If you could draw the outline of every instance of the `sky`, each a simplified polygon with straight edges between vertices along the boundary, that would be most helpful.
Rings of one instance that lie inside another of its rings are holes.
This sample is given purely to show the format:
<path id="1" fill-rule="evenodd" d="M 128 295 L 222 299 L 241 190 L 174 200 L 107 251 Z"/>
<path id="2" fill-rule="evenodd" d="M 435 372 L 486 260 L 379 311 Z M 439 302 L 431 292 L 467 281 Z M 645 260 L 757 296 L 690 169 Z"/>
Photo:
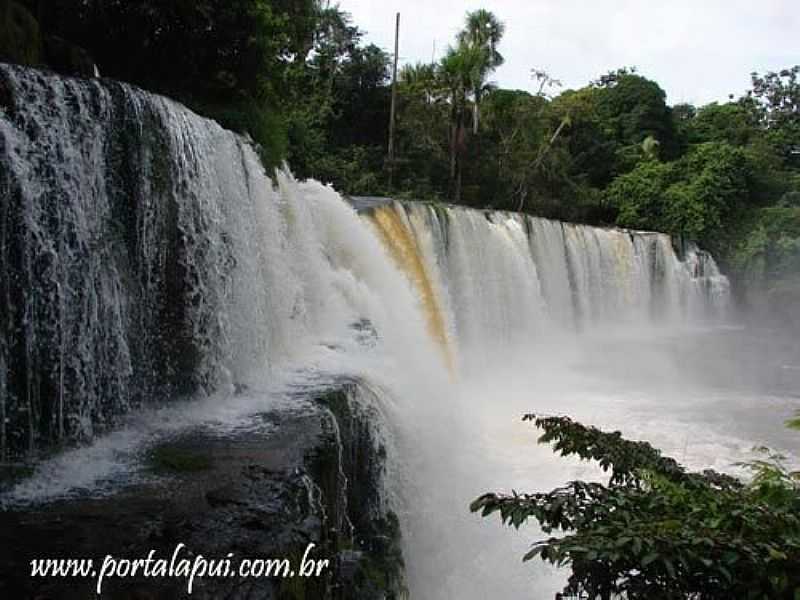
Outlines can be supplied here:
<path id="1" fill-rule="evenodd" d="M 751 71 L 777 70 L 800 63 L 800 0 L 402 0 L 339 0 L 339 7 L 353 16 L 353 22 L 366 32 L 365 40 L 393 52 L 395 13 L 401 12 L 399 64 L 439 58 L 462 25 L 466 12 L 480 7 L 492 11 L 507 27 L 500 49 L 506 61 L 491 78 L 502 87 L 534 91 L 538 87 L 530 77 L 531 68 L 542 69 L 563 83 L 563 89 L 582 87 L 606 72 L 624 66 L 636 66 L 640 74 L 657 81 L 666 92 L 668 104 L 687 102 L 699 105 L 714 101 L 726 102 L 729 94 L 740 95 L 749 88 Z"/>

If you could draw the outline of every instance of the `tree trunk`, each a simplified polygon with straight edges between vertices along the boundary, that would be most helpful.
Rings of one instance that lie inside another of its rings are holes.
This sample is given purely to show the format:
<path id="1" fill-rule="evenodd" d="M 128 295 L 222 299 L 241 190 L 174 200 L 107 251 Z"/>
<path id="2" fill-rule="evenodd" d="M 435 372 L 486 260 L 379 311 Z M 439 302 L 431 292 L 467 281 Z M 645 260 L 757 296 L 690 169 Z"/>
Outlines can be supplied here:
<path id="1" fill-rule="evenodd" d="M 455 188 L 456 167 L 457 155 L 457 127 L 455 123 L 452 123 L 450 130 L 450 161 L 449 184 L 449 189 L 451 197 L 453 197 Z"/>
<path id="2" fill-rule="evenodd" d="M 536 159 L 532 167 L 532 173 L 535 173 L 541 165 L 544 158 L 561 133 L 565 126 L 569 124 L 569 118 L 564 118 L 552 136 L 545 145 L 541 146 Z M 517 209 L 520 213 L 522 211 L 524 206 L 525 196 L 521 196 L 519 205 Z"/>
<path id="3" fill-rule="evenodd" d="M 466 134 L 465 127 L 464 111 L 460 111 L 457 119 L 455 141 L 455 161 L 454 202 L 458 205 L 461 201 L 462 173 L 462 160 L 465 141 L 464 139 Z"/>
<path id="4" fill-rule="evenodd" d="M 462 171 L 460 158 L 457 162 L 456 171 L 457 169 L 456 177 L 455 198 L 454 202 L 457 204 L 461 204 Z"/>

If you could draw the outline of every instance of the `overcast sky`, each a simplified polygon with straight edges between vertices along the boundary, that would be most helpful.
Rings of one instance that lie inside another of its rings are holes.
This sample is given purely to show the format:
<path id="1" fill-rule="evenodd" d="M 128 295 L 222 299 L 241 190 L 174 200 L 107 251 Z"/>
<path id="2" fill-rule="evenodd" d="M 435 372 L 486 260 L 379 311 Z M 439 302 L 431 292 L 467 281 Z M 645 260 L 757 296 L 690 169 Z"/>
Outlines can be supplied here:
<path id="1" fill-rule="evenodd" d="M 563 82 L 565 88 L 581 87 L 605 72 L 623 66 L 637 65 L 640 73 L 658 82 L 666 90 L 668 103 L 725 101 L 729 93 L 740 94 L 749 87 L 749 72 L 779 69 L 800 63 L 800 0 L 375 0 L 340 0 L 339 7 L 352 14 L 354 23 L 367 32 L 366 40 L 392 52 L 395 12 L 401 12 L 400 62 L 430 61 L 433 53 L 439 58 L 462 24 L 466 12 L 480 7 L 493 11 L 507 26 L 500 50 L 507 62 L 492 77 L 502 87 L 533 90 L 530 69 L 543 69 Z"/>

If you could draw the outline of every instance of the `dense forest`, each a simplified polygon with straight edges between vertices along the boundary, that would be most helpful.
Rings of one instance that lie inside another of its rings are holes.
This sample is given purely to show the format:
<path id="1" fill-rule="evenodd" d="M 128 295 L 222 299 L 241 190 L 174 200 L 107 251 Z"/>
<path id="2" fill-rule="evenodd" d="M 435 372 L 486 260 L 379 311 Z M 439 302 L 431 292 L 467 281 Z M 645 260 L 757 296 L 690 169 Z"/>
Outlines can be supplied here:
<path id="1" fill-rule="evenodd" d="M 533 92 L 498 88 L 490 82 L 493 72 L 502 62 L 503 17 L 481 10 L 466 15 L 464 27 L 438 62 L 403 66 L 398 77 L 395 159 L 386 160 L 391 91 L 391 55 L 362 39 L 364 34 L 345 12 L 320 0 L 208 0 L 163 3 L 150 0 L 4 0 L 0 5 L 0 59 L 88 76 L 95 71 L 175 97 L 200 112 L 254 138 L 269 168 L 287 161 L 296 176 L 320 179 L 351 195 L 385 195 L 522 211 L 565 220 L 658 230 L 696 240 L 716 254 L 731 275 L 792 303 L 800 287 L 800 66 L 752 75 L 752 87 L 743 96 L 704 106 L 667 105 L 664 89 L 631 66 L 615 70 L 576 90 L 562 90 L 557 76 L 535 68 L 539 57 L 530 57 Z"/>

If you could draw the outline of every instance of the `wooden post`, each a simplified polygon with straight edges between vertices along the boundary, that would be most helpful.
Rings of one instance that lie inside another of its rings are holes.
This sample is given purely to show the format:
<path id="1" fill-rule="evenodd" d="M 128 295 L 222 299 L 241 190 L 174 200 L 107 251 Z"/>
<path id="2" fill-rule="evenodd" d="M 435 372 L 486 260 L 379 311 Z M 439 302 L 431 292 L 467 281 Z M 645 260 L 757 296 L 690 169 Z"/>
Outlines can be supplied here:
<path id="1" fill-rule="evenodd" d="M 396 102 L 397 68 L 398 63 L 399 41 L 400 13 L 396 13 L 396 24 L 394 54 L 392 82 L 389 133 L 388 150 L 389 184 L 390 191 L 393 187 L 394 163 L 395 163 L 394 148 L 394 134 L 395 124 Z"/>

